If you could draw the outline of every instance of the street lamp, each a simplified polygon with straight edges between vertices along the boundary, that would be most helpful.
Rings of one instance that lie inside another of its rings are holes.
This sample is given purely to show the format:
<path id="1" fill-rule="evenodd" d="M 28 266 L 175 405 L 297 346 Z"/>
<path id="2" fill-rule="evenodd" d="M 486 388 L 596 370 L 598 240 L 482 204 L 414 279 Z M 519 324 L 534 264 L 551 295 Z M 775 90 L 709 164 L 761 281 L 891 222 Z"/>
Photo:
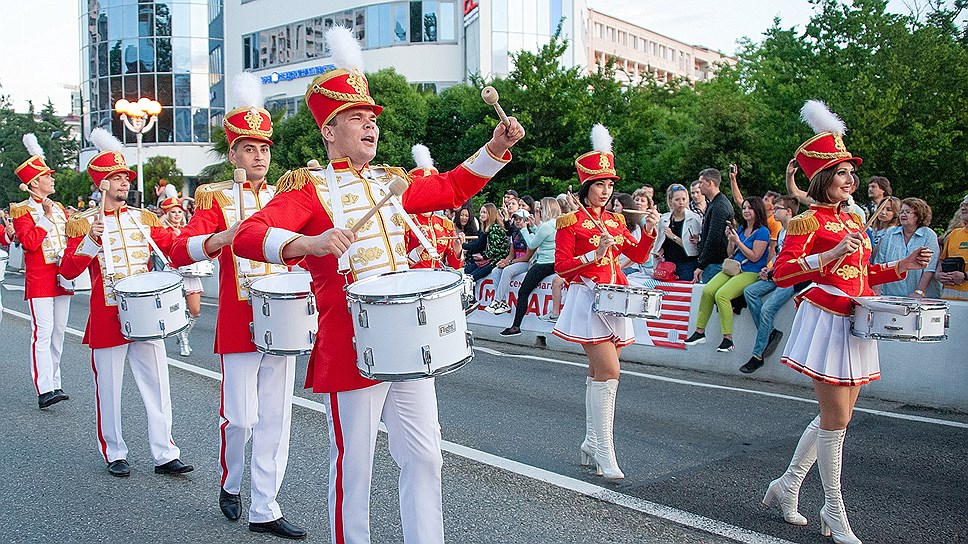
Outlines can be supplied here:
<path id="1" fill-rule="evenodd" d="M 115 105 L 115 111 L 120 114 L 120 118 L 126 128 L 136 134 L 137 148 L 137 180 L 138 200 L 137 205 L 141 207 L 144 189 L 143 184 L 142 146 L 143 134 L 152 129 L 157 120 L 157 115 L 162 111 L 162 106 L 159 102 L 145 98 L 141 98 L 136 102 L 130 102 L 124 99 L 118 100 Z"/>

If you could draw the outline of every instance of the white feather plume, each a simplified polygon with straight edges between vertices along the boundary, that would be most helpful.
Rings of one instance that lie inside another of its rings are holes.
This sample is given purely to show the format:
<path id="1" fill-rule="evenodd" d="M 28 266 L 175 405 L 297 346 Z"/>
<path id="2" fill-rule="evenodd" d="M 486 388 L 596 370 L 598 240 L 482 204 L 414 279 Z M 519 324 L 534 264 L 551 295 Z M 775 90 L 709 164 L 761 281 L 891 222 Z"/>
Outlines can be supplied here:
<path id="1" fill-rule="evenodd" d="M 595 124 L 591 132 L 591 141 L 593 150 L 604 153 L 611 153 L 613 139 L 606 127 L 601 124 Z"/>
<path id="2" fill-rule="evenodd" d="M 91 131 L 89 138 L 91 142 L 100 152 L 111 151 L 122 151 L 124 147 L 123 143 L 115 137 L 109 132 L 103 128 L 97 127 Z"/>
<path id="3" fill-rule="evenodd" d="M 429 169 L 434 167 L 434 163 L 429 149 L 424 144 L 415 144 L 412 148 L 412 155 L 418 169 Z"/>
<path id="4" fill-rule="evenodd" d="M 232 99 L 230 103 L 232 108 L 245 107 L 264 107 L 264 97 L 261 79 L 252 73 L 247 71 L 243 71 L 234 77 L 232 83 Z"/>
<path id="5" fill-rule="evenodd" d="M 342 26 L 334 26 L 327 30 L 325 34 L 325 40 L 330 50 L 332 62 L 336 67 L 351 70 L 355 68 L 363 72 L 363 58 L 361 46 L 359 42 L 353 35 L 350 30 Z"/>
<path id="6" fill-rule="evenodd" d="M 45 156 L 44 151 L 40 145 L 34 133 L 29 133 L 24 135 L 22 141 L 28 152 L 32 156 L 39 156 L 43 159 Z"/>
<path id="7" fill-rule="evenodd" d="M 817 133 L 830 132 L 830 133 L 842 136 L 846 133 L 847 129 L 843 120 L 829 109 L 826 104 L 818 100 L 808 100 L 802 108 L 800 113 L 801 119 L 813 129 Z"/>

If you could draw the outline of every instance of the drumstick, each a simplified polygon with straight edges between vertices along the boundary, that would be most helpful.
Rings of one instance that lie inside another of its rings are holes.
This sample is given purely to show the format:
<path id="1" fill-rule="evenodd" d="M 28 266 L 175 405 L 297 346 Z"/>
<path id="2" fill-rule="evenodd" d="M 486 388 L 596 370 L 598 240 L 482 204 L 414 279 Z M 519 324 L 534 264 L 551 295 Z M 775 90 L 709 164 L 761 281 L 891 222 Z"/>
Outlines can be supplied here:
<path id="1" fill-rule="evenodd" d="M 240 222 L 243 218 L 242 216 L 244 208 L 242 201 L 243 195 L 242 188 L 246 180 L 246 171 L 242 168 L 235 169 L 233 174 L 236 205 L 237 219 Z"/>
<path id="2" fill-rule="evenodd" d="M 499 95 L 496 89 L 492 86 L 486 86 L 481 90 L 481 95 L 484 102 L 494 107 L 503 124 L 510 127 L 510 122 L 508 117 L 499 103 Z"/>
<path id="3" fill-rule="evenodd" d="M 28 193 L 38 199 L 42 200 L 45 198 L 43 197 L 42 197 L 36 193 L 25 184 L 21 183 L 19 186 L 20 190 L 24 191 Z"/>
<path id="4" fill-rule="evenodd" d="M 377 213 L 380 208 L 385 204 L 394 196 L 401 196 L 406 190 L 408 186 L 403 179 L 396 177 L 388 184 L 389 192 L 378 202 L 360 219 L 350 229 L 354 234 L 363 228 L 364 224 Z"/>
<path id="5" fill-rule="evenodd" d="M 110 188 L 110 182 L 106 179 L 104 179 L 100 182 L 98 187 L 101 193 L 101 203 L 99 208 L 100 218 L 103 224 L 105 217 L 104 206 L 106 198 L 107 193 Z"/>
<path id="6" fill-rule="evenodd" d="M 871 227 L 876 218 L 885 206 L 885 205 L 889 203 L 890 199 L 889 197 L 885 197 L 872 215 L 865 224 L 864 230 Z M 844 260 L 849 253 L 845 253 L 836 261 L 832 270 L 837 270 Z"/>

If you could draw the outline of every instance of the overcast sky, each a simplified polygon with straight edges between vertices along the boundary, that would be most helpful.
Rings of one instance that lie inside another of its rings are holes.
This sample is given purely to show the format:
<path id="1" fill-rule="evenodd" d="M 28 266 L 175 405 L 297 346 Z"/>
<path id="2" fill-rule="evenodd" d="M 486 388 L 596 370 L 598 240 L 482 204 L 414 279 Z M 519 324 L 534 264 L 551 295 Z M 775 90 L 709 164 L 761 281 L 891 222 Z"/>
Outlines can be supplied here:
<path id="1" fill-rule="evenodd" d="M 78 0 L 0 0 L 6 24 L 0 38 L 0 93 L 11 96 L 17 111 L 25 111 L 30 98 L 38 108 L 51 98 L 59 114 L 68 114 L 70 107 L 70 92 L 64 85 L 77 85 L 79 76 Z M 763 31 L 770 27 L 775 16 L 780 16 L 785 27 L 805 24 L 812 14 L 812 6 L 804 0 L 631 0 L 586 0 L 591 8 L 687 43 L 706 46 L 730 54 L 735 52 L 737 39 L 746 36 L 758 42 Z M 902 13 L 908 13 L 907 4 L 920 0 L 890 0 L 890 10 Z"/>

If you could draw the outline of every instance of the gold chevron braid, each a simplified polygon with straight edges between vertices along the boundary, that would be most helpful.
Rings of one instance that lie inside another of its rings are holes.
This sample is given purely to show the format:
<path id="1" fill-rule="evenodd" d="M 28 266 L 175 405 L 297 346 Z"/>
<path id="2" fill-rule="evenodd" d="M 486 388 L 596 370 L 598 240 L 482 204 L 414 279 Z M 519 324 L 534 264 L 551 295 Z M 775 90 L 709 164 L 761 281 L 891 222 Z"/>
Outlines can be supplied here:
<path id="1" fill-rule="evenodd" d="M 121 168 L 129 169 L 124 159 L 123 155 L 119 152 L 107 152 L 112 154 L 115 161 L 114 165 L 105 167 L 92 164 L 89 163 L 88 168 L 98 172 L 110 172 L 115 171 Z M 97 155 L 92 160 L 92 161 L 97 158 Z"/>
<path id="2" fill-rule="evenodd" d="M 597 151 L 593 151 L 580 156 L 576 159 L 575 163 L 578 170 L 586 174 L 593 175 L 602 174 L 604 173 L 615 174 L 616 172 L 612 167 L 605 167 L 607 159 L 605 154 Z M 600 155 L 600 160 L 599 162 L 600 170 L 593 170 L 586 167 L 579 162 L 586 157 L 591 156 L 596 154 Z"/>
<path id="3" fill-rule="evenodd" d="M 823 132 L 816 135 L 805 142 L 795 151 L 794 156 L 802 154 L 810 158 L 832 160 L 830 159 L 851 158 L 853 155 L 847 150 L 845 145 L 841 136 L 828 132 Z M 829 153 L 825 152 L 813 151 L 806 149 L 811 144 L 820 139 L 824 138 L 829 135 L 833 137 L 834 141 L 834 146 L 840 151 Z"/>

